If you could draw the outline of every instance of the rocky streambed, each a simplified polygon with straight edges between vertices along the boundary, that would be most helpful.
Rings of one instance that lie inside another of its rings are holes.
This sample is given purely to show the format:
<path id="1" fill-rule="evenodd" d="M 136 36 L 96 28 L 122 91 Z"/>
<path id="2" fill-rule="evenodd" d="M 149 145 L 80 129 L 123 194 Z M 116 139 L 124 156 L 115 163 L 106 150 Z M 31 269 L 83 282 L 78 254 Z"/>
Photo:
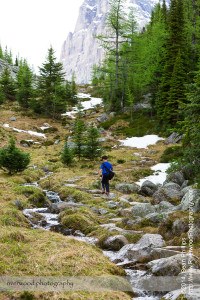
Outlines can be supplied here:
<path id="1" fill-rule="evenodd" d="M 119 234 L 112 235 L 105 240 L 103 246 L 103 253 L 113 262 L 126 271 L 127 277 L 132 286 L 134 299 L 143 300 L 147 299 L 152 300 L 161 299 L 178 299 L 184 294 L 186 299 L 200 299 L 199 286 L 200 288 L 200 274 L 198 258 L 193 255 L 192 252 L 186 253 L 185 245 L 181 244 L 177 246 L 167 245 L 165 239 L 171 238 L 172 244 L 175 237 L 180 237 L 182 233 L 187 233 L 189 229 L 184 212 L 188 213 L 188 211 L 191 201 L 195 202 L 193 213 L 199 212 L 200 208 L 200 191 L 190 186 L 187 186 L 187 182 L 181 173 L 177 173 L 172 177 L 165 181 L 163 185 L 156 185 L 149 181 L 145 181 L 140 187 L 134 184 L 120 183 L 115 188 L 125 195 L 121 196 L 116 202 L 116 195 L 111 193 L 111 199 L 107 199 L 107 205 L 111 207 L 118 207 L 118 212 L 122 218 L 115 217 L 110 219 L 110 223 L 99 225 L 111 232 L 115 231 Z M 53 191 L 44 190 L 51 204 L 43 208 L 24 209 L 23 213 L 29 220 L 33 228 L 42 228 L 46 230 L 52 230 L 61 233 L 66 236 L 95 245 L 99 242 L 97 238 L 85 236 L 80 230 L 73 230 L 64 226 L 59 223 L 59 214 L 66 209 L 75 209 L 81 206 L 88 206 L 81 203 L 76 203 L 71 199 L 67 202 L 61 200 L 58 194 Z M 147 222 L 159 227 L 162 234 L 143 233 L 142 231 L 135 231 L 142 236 L 137 243 L 130 244 L 124 235 L 127 233 L 134 233 L 133 230 L 125 230 L 116 226 L 116 222 L 121 219 L 127 224 L 138 224 L 142 222 Z M 151 203 L 147 201 L 133 203 L 128 193 L 133 190 L 143 196 L 153 197 Z M 200 231 L 197 221 L 193 229 L 193 237 L 198 239 Z M 190 277 L 194 278 L 193 294 L 195 298 L 188 291 Z M 86 190 L 95 197 L 99 197 L 100 190 Z M 124 208 L 119 205 L 124 202 L 128 202 L 131 206 L 130 208 Z M 180 214 L 180 218 L 172 222 L 173 214 Z M 106 213 L 104 208 L 95 213 Z M 32 185 L 39 186 L 38 182 L 25 185 Z M 47 173 L 46 176 L 52 175 Z"/>

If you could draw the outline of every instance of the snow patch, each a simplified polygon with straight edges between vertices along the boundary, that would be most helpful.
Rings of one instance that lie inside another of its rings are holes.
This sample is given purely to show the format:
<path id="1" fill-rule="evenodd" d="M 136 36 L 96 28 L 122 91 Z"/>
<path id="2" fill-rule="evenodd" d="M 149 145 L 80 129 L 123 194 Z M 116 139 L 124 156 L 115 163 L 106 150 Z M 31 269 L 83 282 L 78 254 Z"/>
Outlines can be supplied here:
<path id="1" fill-rule="evenodd" d="M 151 170 L 155 171 L 156 172 L 152 175 L 146 177 L 142 179 L 135 183 L 141 186 L 142 185 L 144 181 L 148 180 L 154 183 L 155 184 L 163 184 L 166 179 L 167 175 L 166 172 L 168 168 L 169 168 L 171 164 L 169 163 L 159 163 L 152 167 L 151 166 Z"/>
<path id="2" fill-rule="evenodd" d="M 137 137 L 127 138 L 124 140 L 118 140 L 123 144 L 121 145 L 126 146 L 138 148 L 147 148 L 148 145 L 153 145 L 157 143 L 158 141 L 163 140 L 164 140 L 164 138 L 159 137 L 156 135 L 148 135 L 141 137 Z"/>
<path id="3" fill-rule="evenodd" d="M 4 127 L 13 129 L 13 131 L 18 132 L 29 133 L 27 134 L 34 135 L 40 137 L 42 137 L 46 139 L 46 138 L 45 134 L 40 133 L 32 131 L 28 130 L 30 131 L 21 130 L 14 127 L 9 126 L 9 124 L 3 124 Z"/>

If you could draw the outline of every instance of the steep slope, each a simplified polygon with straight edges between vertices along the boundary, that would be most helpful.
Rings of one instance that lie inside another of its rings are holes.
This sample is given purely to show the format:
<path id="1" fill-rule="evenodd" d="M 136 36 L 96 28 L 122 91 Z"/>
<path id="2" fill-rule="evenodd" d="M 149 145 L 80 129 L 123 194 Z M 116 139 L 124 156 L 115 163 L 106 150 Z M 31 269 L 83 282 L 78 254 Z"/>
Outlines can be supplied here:
<path id="1" fill-rule="evenodd" d="M 62 47 L 60 60 L 63 63 L 66 74 L 66 77 L 69 81 L 71 78 L 73 70 L 76 75 L 76 81 L 79 83 L 86 83 L 91 79 L 91 74 L 92 66 L 102 60 L 103 56 L 103 50 L 94 36 L 99 34 L 103 32 L 105 27 L 105 22 L 106 14 L 109 8 L 109 0 L 85 0 L 80 8 L 79 15 L 75 29 L 74 33 L 69 33 L 67 38 Z M 135 9 L 135 13 L 136 19 L 140 28 L 142 28 L 149 20 L 152 9 L 159 0 L 127 0 L 127 7 L 131 6 Z"/>

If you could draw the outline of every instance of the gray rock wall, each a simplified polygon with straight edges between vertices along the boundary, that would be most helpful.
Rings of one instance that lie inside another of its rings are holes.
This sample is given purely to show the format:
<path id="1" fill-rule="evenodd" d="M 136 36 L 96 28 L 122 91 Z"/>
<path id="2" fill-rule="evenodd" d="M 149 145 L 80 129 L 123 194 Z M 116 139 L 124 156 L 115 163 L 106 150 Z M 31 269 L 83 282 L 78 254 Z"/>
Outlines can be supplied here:
<path id="1" fill-rule="evenodd" d="M 103 33 L 105 29 L 105 20 L 109 7 L 108 0 L 85 0 L 81 6 L 79 12 L 79 16 L 76 25 L 74 33 L 69 33 L 62 47 L 60 60 L 63 64 L 66 75 L 66 79 L 71 80 L 72 72 L 75 72 L 77 83 L 87 83 L 91 78 L 91 73 L 93 65 L 99 63 L 104 58 L 104 51 L 94 36 Z M 144 27 L 149 20 L 152 9 L 159 0 L 127 0 L 127 7 L 132 6 L 135 11 L 135 16 L 140 28 Z"/>

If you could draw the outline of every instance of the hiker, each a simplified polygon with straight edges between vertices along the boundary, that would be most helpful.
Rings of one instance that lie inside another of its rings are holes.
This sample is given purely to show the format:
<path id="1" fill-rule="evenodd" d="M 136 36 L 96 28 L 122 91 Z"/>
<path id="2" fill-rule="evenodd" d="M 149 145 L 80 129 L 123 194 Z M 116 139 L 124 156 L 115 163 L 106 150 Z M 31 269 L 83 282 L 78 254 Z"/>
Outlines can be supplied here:
<path id="1" fill-rule="evenodd" d="M 109 195 L 109 170 L 113 170 L 113 168 L 111 164 L 107 161 L 108 157 L 107 156 L 103 156 L 102 159 L 103 163 L 101 165 L 99 173 L 99 177 L 100 177 L 102 173 L 102 177 L 101 183 L 102 187 L 102 192 L 100 193 L 104 194 L 105 193 L 108 197 Z"/>

